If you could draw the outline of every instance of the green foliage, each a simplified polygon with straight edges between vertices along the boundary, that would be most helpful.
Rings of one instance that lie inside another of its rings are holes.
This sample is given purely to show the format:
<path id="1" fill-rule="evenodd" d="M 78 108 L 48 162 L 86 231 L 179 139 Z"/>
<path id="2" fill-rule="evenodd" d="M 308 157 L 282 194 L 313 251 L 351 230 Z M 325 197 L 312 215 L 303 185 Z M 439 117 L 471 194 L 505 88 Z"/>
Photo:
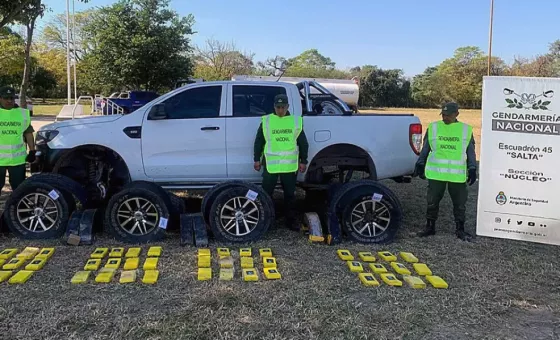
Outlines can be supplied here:
<path id="1" fill-rule="evenodd" d="M 163 91 L 172 88 L 177 80 L 189 77 L 192 73 L 192 61 L 188 55 L 191 51 L 189 35 L 193 34 L 192 27 L 194 20 L 193 16 L 181 17 L 174 11 L 167 9 L 170 0 L 121 0 L 108 7 L 102 7 L 92 15 L 91 21 L 82 29 L 91 41 L 91 52 L 83 57 L 83 82 L 93 91 L 100 89 L 111 90 L 137 89 Z"/>
<path id="2" fill-rule="evenodd" d="M 284 59 L 279 59 L 281 64 L 286 70 L 283 76 L 314 78 L 323 78 L 344 79 L 349 77 L 348 73 L 335 68 L 335 63 L 328 57 L 324 56 L 316 49 L 309 49 L 297 56 L 286 60 Z"/>
<path id="3" fill-rule="evenodd" d="M 11 32 L 12 31 L 4 28 L 0 34 L 0 86 L 5 85 L 9 85 L 13 86 L 20 83 L 22 78 L 24 66 L 25 54 L 25 42 L 20 36 Z"/>
<path id="4" fill-rule="evenodd" d="M 40 66 L 36 68 L 31 80 L 31 82 L 33 89 L 33 96 L 38 97 L 44 98 L 49 97 L 51 91 L 55 89 L 57 85 L 57 80 L 54 74 L 50 71 Z"/>
<path id="5" fill-rule="evenodd" d="M 465 46 L 457 49 L 452 57 L 445 60 L 435 67 L 427 68 L 424 73 L 414 77 L 412 87 L 412 98 L 416 106 L 425 107 L 436 107 L 448 101 L 456 101 L 461 107 L 468 108 L 480 108 L 482 97 L 482 82 L 483 78 L 487 73 L 487 57 L 478 47 L 470 46 Z M 507 74 L 508 68 L 504 61 L 496 57 L 492 57 L 491 75 L 503 75 Z"/>
<path id="6" fill-rule="evenodd" d="M 403 70 L 397 69 L 381 69 L 375 66 L 368 65 L 358 69 L 353 69 L 361 75 L 366 77 L 361 78 L 360 85 L 360 92 L 359 105 L 363 107 L 407 107 L 410 103 L 410 81 L 404 78 Z"/>

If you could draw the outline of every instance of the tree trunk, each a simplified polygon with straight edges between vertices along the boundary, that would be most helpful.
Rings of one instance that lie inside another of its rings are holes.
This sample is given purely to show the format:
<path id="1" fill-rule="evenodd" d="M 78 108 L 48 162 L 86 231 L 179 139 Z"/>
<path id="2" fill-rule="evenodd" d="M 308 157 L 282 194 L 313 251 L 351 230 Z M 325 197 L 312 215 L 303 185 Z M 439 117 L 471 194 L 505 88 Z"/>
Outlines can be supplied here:
<path id="1" fill-rule="evenodd" d="M 26 94 L 29 84 L 31 65 L 30 51 L 31 47 L 33 34 L 36 18 L 36 16 L 29 21 L 26 26 L 27 30 L 27 35 L 25 51 L 25 61 L 23 78 L 20 91 L 20 107 L 27 108 L 26 98 Z"/>

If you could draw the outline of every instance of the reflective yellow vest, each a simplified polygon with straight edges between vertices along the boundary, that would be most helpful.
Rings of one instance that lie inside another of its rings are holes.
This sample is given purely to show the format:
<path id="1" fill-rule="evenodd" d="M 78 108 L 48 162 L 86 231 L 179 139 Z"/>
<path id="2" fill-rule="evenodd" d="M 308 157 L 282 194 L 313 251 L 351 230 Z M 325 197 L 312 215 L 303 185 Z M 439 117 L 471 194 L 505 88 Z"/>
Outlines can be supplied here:
<path id="1" fill-rule="evenodd" d="M 279 117 L 275 114 L 270 114 L 262 117 L 262 123 L 263 133 L 266 141 L 264 149 L 264 154 L 266 162 L 266 168 L 269 173 L 283 173 L 296 172 L 298 168 L 299 158 L 299 152 L 297 146 L 297 139 L 302 130 L 302 117 L 290 116 Z"/>
<path id="2" fill-rule="evenodd" d="M 0 108 L 0 166 L 14 166 L 24 164 L 26 159 L 27 151 L 23 136 L 24 131 L 30 126 L 30 115 L 29 110 L 21 108 L 15 108 L 8 110 Z"/>
<path id="3" fill-rule="evenodd" d="M 461 122 L 446 124 L 442 121 L 431 123 L 428 129 L 428 140 L 431 151 L 428 157 L 425 169 L 425 175 L 427 179 L 459 183 L 464 183 L 467 179 L 467 160 L 466 151 L 469 143 L 472 137 L 472 126 Z"/>

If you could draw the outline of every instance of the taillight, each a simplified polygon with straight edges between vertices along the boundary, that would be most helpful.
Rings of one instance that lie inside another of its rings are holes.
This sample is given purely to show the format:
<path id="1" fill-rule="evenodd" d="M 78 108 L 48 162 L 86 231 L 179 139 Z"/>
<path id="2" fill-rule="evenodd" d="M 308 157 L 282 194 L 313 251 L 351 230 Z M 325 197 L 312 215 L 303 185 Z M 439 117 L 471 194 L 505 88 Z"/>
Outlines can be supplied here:
<path id="1" fill-rule="evenodd" d="M 415 154 L 419 155 L 422 147 L 422 125 L 420 124 L 410 124 L 409 129 L 409 139 L 410 145 Z"/>

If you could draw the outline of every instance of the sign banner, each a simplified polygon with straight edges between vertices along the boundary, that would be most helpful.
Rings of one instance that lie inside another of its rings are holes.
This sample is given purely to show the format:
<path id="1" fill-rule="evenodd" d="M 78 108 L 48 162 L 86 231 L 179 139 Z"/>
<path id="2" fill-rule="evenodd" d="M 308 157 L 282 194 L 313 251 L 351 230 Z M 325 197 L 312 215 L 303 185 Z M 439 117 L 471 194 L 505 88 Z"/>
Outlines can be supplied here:
<path id="1" fill-rule="evenodd" d="M 558 245 L 560 241 L 560 78 L 500 77 L 484 77 L 483 86 L 480 173 L 477 220 L 477 235 L 511 239 Z"/>

